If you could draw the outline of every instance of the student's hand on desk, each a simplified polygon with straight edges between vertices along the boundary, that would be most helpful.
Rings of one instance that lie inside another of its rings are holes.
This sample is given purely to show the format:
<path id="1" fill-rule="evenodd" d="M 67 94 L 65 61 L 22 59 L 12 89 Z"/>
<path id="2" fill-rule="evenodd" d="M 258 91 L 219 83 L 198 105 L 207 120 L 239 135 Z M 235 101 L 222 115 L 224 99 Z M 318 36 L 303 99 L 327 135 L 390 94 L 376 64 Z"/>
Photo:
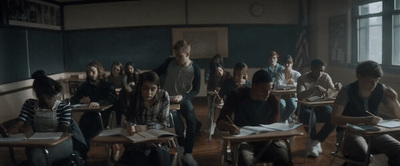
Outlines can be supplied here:
<path id="1" fill-rule="evenodd" d="M 171 98 L 170 101 L 175 103 L 179 103 L 183 98 L 182 95 L 178 95 L 174 98 Z"/>
<path id="2" fill-rule="evenodd" d="M 89 108 L 96 108 L 100 106 L 101 105 L 97 102 L 90 102 L 89 104 Z"/>
<path id="3" fill-rule="evenodd" d="M 342 84 L 340 82 L 336 82 L 334 85 L 335 90 L 339 91 L 342 87 Z"/>
<path id="4" fill-rule="evenodd" d="M 237 135 L 240 134 L 240 128 L 233 124 L 229 124 L 231 123 L 227 124 L 227 129 L 229 133 L 233 135 Z"/>
<path id="5" fill-rule="evenodd" d="M 220 105 L 224 103 L 223 99 L 221 98 L 222 99 L 217 99 L 216 102 L 219 106 Z"/>
<path id="6" fill-rule="evenodd" d="M 382 122 L 382 118 L 381 118 L 377 116 L 370 116 L 366 117 L 366 124 L 373 125 L 377 125 L 381 120 Z"/>
<path id="7" fill-rule="evenodd" d="M 85 96 L 80 100 L 80 103 L 87 104 L 91 102 L 89 101 L 91 101 L 89 97 Z"/>
<path id="8" fill-rule="evenodd" d="M 294 85 L 294 80 L 292 79 L 288 79 L 287 82 L 288 85 Z"/>

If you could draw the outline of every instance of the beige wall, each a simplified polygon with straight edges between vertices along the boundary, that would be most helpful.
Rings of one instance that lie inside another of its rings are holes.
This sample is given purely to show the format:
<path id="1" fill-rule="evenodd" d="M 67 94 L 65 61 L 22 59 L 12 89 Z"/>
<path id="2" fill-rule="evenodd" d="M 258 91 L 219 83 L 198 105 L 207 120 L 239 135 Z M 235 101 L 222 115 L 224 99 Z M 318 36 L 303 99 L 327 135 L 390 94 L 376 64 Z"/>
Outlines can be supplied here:
<path id="1" fill-rule="evenodd" d="M 186 16 L 186 9 L 185 0 L 150 0 L 146 1 L 134 1 L 77 5 L 64 6 L 64 20 L 65 30 L 101 28 L 120 27 L 142 26 L 165 25 L 186 25 L 186 18 L 188 23 L 192 25 L 199 24 L 297 24 L 298 6 L 298 1 L 288 0 L 270 0 L 266 1 L 258 0 L 232 0 L 228 1 L 224 0 L 188 0 L 187 9 L 187 19 Z M 262 6 L 263 12 L 262 16 L 255 17 L 250 14 L 250 6 L 256 2 Z"/>

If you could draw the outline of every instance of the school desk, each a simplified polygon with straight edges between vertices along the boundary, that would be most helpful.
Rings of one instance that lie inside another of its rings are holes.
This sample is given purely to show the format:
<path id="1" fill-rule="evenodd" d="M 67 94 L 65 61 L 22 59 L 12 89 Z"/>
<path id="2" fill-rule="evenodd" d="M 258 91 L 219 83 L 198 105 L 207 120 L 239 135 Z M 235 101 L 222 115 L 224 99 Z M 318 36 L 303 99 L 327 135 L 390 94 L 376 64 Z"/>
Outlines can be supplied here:
<path id="1" fill-rule="evenodd" d="M 311 109 L 310 117 L 309 118 L 309 122 L 308 126 L 311 126 L 311 123 L 314 115 L 315 107 L 322 106 L 326 106 L 331 105 L 335 102 L 334 101 L 333 99 L 326 99 L 328 100 L 312 101 L 308 101 L 302 100 L 304 101 L 298 101 L 298 117 L 300 117 L 301 106 L 310 107 Z M 310 138 L 311 128 L 312 127 L 308 127 L 308 129 L 307 138 Z M 311 139 L 307 139 L 306 147 L 307 147 L 310 142 Z M 305 152 L 304 163 L 307 156 L 307 155 Z"/>
<path id="2" fill-rule="evenodd" d="M 35 147 L 42 148 L 43 150 L 43 152 L 46 157 L 46 165 L 48 166 L 52 165 L 50 163 L 49 156 L 47 148 L 55 146 L 63 142 L 72 137 L 72 134 L 68 133 L 69 134 L 63 134 L 60 139 L 52 140 L 53 139 L 47 140 L 32 140 L 28 139 L 17 141 L 4 142 L 0 142 L 0 147 L 9 147 L 9 153 L 11 161 L 16 165 L 18 165 L 18 164 L 15 158 L 14 153 L 13 147 Z"/>
<path id="3" fill-rule="evenodd" d="M 245 136 L 234 136 L 227 134 L 222 136 L 222 143 L 223 145 L 221 165 L 224 165 L 224 161 L 226 160 L 227 154 L 227 147 L 229 141 L 231 144 L 231 151 L 233 155 L 233 165 L 236 166 L 238 165 L 239 150 L 238 147 L 241 142 L 256 142 L 272 140 L 286 140 L 291 138 L 295 136 L 300 136 L 304 133 L 297 129 L 292 129 L 294 130 L 282 131 L 275 131 L 249 135 Z M 287 144 L 290 153 L 291 153 L 290 146 L 291 145 Z"/>
<path id="4" fill-rule="evenodd" d="M 74 104 L 76 105 L 71 105 L 71 111 L 74 112 L 96 112 L 98 115 L 99 120 L 101 124 L 102 130 L 104 130 L 104 126 L 101 114 L 101 112 L 108 109 L 114 105 L 105 105 L 97 107 L 88 107 L 88 104 Z"/>
<path id="5" fill-rule="evenodd" d="M 111 165 L 115 164 L 110 160 L 113 159 L 113 146 L 108 146 L 111 144 L 132 144 L 132 140 L 129 139 L 124 136 L 120 135 L 116 135 L 112 136 L 97 136 L 91 140 L 93 143 L 104 144 L 105 144 L 106 148 L 107 160 L 107 165 Z M 169 136 L 167 137 L 161 137 L 157 139 L 150 140 L 138 143 L 136 144 L 151 144 L 156 143 L 154 144 L 163 143 L 168 143 L 177 150 L 176 153 L 178 154 L 182 152 L 178 152 L 179 148 L 177 148 L 177 138 L 174 136 Z M 174 128 L 166 128 L 165 130 L 170 132 L 175 133 L 175 132 Z M 181 160 L 179 155 L 177 155 L 177 160 L 179 165 L 182 165 Z M 160 161 L 164 161 L 162 157 L 164 156 L 160 155 Z M 119 151 L 118 150 L 117 155 L 119 155 Z"/>

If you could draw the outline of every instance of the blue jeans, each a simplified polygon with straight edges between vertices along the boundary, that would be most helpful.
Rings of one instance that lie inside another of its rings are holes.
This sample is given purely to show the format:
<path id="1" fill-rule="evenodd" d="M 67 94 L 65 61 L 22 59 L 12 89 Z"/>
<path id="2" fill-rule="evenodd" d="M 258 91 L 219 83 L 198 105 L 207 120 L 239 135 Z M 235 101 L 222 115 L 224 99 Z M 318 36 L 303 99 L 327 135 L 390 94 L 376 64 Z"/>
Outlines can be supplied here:
<path id="1" fill-rule="evenodd" d="M 173 116 L 175 127 L 176 134 L 178 135 L 178 143 L 179 145 L 184 147 L 184 153 L 192 153 L 193 148 L 194 144 L 194 138 L 196 130 L 196 122 L 197 124 L 194 108 L 192 103 L 190 100 L 186 100 L 180 104 L 180 110 L 176 111 L 173 112 Z M 185 127 L 181 118 L 179 115 L 180 113 L 186 121 L 186 127 L 187 125 L 186 132 L 186 136 L 184 133 Z"/>
<path id="2" fill-rule="evenodd" d="M 311 128 L 310 139 L 314 140 L 318 140 L 319 142 L 323 142 L 336 127 L 336 126 L 331 124 L 330 119 L 332 111 L 332 107 L 330 106 L 319 106 L 314 108 L 314 111 L 312 111 L 310 107 L 301 107 L 300 117 L 299 118 L 301 123 L 308 125 L 309 123 L 310 113 L 313 112 L 314 116 L 313 114 L 313 119 L 311 119 Z M 316 129 L 316 125 L 317 121 L 319 123 L 325 123 L 321 129 L 317 134 Z"/>
<path id="3" fill-rule="evenodd" d="M 281 118 L 281 122 L 285 122 L 295 111 L 297 107 L 297 105 L 296 98 L 292 97 L 294 98 L 289 98 L 285 99 L 281 98 L 280 101 Z"/>
<path id="4" fill-rule="evenodd" d="M 376 154 L 383 153 L 389 158 L 388 163 L 389 166 L 396 166 L 400 165 L 400 142 L 389 135 L 385 134 L 370 138 L 371 140 L 370 149 L 371 154 Z M 359 135 L 351 133 L 348 133 L 344 141 L 343 148 L 343 153 L 347 156 L 356 161 L 365 162 L 367 151 L 368 146 L 367 142 L 365 138 Z M 340 140 L 343 136 L 343 132 L 340 132 L 337 134 Z"/>

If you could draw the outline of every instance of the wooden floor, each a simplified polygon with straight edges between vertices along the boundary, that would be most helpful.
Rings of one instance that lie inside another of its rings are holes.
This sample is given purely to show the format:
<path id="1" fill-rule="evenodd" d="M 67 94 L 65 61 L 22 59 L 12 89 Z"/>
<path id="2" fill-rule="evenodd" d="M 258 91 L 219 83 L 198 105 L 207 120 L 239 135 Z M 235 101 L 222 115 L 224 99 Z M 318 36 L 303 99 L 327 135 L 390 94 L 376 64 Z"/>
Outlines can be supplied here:
<path id="1" fill-rule="evenodd" d="M 218 136 L 214 136 L 209 142 L 208 137 L 208 111 L 206 98 L 200 98 L 195 99 L 193 103 L 194 104 L 197 117 L 202 123 L 202 127 L 201 132 L 197 133 L 195 141 L 195 145 L 193 151 L 194 158 L 197 160 L 200 166 L 216 166 L 221 165 L 221 142 Z M 303 136 L 295 137 L 291 145 L 294 165 L 299 166 L 311 166 L 318 165 L 324 166 L 331 165 L 341 165 L 344 160 L 337 159 L 331 164 L 333 158 L 330 154 L 330 152 L 334 151 L 335 145 L 335 132 L 332 133 L 326 141 L 322 143 L 323 153 L 317 158 L 304 158 L 306 139 L 306 133 L 302 127 L 299 128 L 304 132 Z M 106 165 L 106 154 L 104 145 L 93 145 L 88 155 L 88 159 L 86 163 L 87 166 L 93 166 Z M 2 147 L 0 149 L 0 166 L 5 166 L 12 165 L 8 153 L 8 148 Z M 16 148 L 15 152 L 17 160 L 20 161 L 26 159 L 23 148 Z M 386 161 L 383 159 L 373 160 L 372 165 L 385 165 Z"/>

